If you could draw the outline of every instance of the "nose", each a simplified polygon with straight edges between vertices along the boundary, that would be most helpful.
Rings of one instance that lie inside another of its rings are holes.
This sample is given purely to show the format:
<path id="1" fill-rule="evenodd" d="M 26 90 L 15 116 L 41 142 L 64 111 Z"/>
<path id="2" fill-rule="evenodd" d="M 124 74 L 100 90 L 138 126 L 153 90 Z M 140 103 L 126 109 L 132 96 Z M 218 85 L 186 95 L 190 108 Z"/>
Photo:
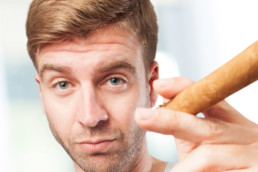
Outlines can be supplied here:
<path id="1" fill-rule="evenodd" d="M 77 120 L 78 122 L 86 127 L 94 127 L 98 125 L 101 121 L 107 121 L 108 119 L 108 115 L 106 111 L 103 106 L 103 102 L 99 99 L 93 86 L 92 88 L 82 89 L 82 90 L 79 96 L 80 98 L 78 103 Z"/>

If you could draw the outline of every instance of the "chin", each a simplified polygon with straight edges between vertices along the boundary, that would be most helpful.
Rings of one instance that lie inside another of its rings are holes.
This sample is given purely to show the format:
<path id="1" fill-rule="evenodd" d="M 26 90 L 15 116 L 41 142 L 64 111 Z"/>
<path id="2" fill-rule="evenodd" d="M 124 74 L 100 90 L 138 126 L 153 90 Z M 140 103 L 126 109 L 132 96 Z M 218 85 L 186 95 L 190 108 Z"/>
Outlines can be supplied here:
<path id="1" fill-rule="evenodd" d="M 126 166 L 127 161 L 128 160 L 122 160 L 122 162 L 126 162 L 126 163 L 121 163 L 121 155 L 119 155 L 115 153 L 111 154 L 99 154 L 87 155 L 87 157 L 86 157 L 82 155 L 76 158 L 77 157 L 72 157 L 72 158 L 74 161 L 76 169 L 78 168 L 84 171 L 85 172 L 115 172 L 120 171 Z M 126 154 L 123 155 L 123 159 L 126 159 Z"/>

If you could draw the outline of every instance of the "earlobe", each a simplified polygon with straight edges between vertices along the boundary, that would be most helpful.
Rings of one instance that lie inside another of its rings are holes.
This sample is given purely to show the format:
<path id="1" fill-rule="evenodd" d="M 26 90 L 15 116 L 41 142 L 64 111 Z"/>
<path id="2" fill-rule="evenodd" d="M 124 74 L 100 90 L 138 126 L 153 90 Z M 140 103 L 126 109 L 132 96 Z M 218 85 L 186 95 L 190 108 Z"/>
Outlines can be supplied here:
<path id="1" fill-rule="evenodd" d="M 153 107 L 155 105 L 158 95 L 154 90 L 153 87 L 153 82 L 158 79 L 159 79 L 159 67 L 157 62 L 155 60 L 151 65 L 149 69 L 148 76 L 148 80 L 150 91 L 149 90 L 150 97 L 151 107 Z"/>
<path id="2" fill-rule="evenodd" d="M 38 73 L 35 75 L 35 79 L 38 84 L 40 84 L 39 74 Z"/>

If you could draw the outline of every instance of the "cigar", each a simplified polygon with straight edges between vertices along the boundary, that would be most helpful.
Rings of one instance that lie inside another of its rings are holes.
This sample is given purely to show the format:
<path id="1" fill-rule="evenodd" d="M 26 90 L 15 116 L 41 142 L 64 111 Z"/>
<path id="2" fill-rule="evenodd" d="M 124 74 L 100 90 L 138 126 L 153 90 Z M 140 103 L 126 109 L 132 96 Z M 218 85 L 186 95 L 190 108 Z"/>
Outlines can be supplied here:
<path id="1" fill-rule="evenodd" d="M 192 114 L 196 114 L 203 111 L 234 93 L 250 84 L 254 82 L 258 79 L 258 40 L 250 46 L 228 62 L 213 72 L 191 86 L 187 88 L 181 92 L 175 97 L 167 103 L 160 106 L 167 108 Z"/>

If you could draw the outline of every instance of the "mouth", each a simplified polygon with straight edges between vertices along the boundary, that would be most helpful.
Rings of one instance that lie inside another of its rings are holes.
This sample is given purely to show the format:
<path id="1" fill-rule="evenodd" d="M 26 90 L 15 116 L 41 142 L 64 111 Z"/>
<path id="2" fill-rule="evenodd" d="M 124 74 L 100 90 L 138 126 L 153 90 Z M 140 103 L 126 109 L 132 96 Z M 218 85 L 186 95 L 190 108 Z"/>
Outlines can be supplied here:
<path id="1" fill-rule="evenodd" d="M 84 141 L 79 143 L 79 147 L 83 150 L 91 154 L 95 154 L 104 153 L 111 149 L 114 144 L 115 140 L 116 139 L 113 139 L 109 140 L 102 140 L 88 141 Z"/>

